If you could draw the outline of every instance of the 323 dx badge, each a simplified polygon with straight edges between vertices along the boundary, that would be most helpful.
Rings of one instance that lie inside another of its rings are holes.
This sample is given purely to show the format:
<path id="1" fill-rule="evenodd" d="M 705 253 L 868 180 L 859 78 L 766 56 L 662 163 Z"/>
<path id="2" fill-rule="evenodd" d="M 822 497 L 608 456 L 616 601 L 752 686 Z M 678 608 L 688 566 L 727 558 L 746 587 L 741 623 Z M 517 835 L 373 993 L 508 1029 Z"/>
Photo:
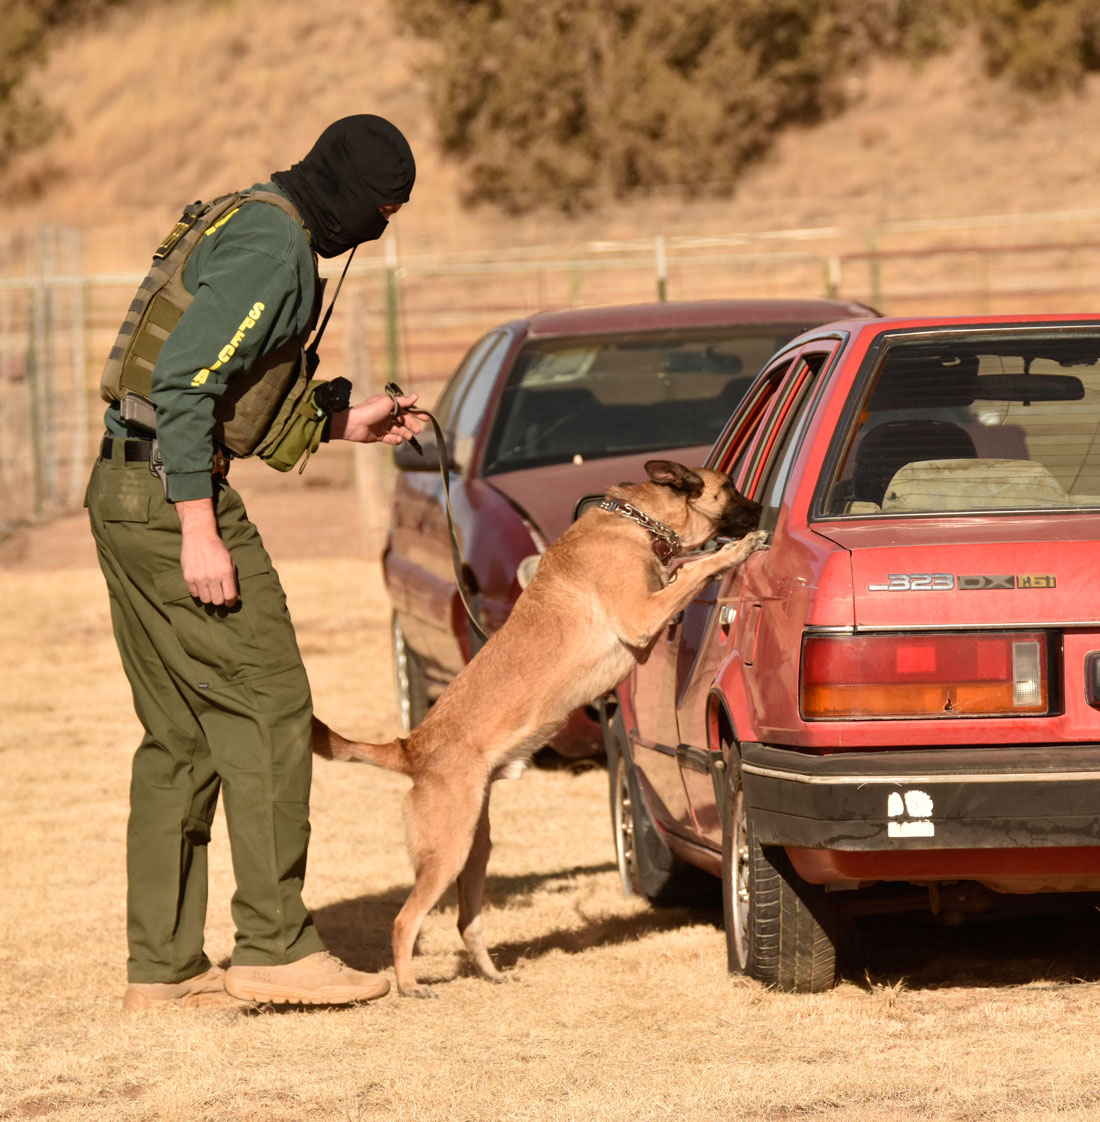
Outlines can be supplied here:
<path id="1" fill-rule="evenodd" d="M 1056 587 L 1055 575 L 1047 574 L 962 575 L 946 573 L 913 573 L 909 574 L 889 574 L 887 584 L 868 584 L 868 591 L 875 592 L 1009 590 L 1023 589 L 1050 589 Z"/>

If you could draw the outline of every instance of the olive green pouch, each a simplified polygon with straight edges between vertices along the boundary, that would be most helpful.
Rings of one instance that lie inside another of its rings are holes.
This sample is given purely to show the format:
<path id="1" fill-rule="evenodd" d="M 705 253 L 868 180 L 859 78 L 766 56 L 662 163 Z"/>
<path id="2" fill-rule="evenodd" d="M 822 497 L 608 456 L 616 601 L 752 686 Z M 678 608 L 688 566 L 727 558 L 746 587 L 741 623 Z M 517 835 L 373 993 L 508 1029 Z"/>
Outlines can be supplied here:
<path id="1" fill-rule="evenodd" d="M 329 412 L 320 403 L 318 391 L 329 383 L 321 380 L 309 380 L 300 394 L 291 393 L 284 402 L 263 441 L 255 452 L 265 463 L 279 471 L 288 472 L 302 460 L 299 472 L 304 470 L 310 456 L 319 447 Z"/>

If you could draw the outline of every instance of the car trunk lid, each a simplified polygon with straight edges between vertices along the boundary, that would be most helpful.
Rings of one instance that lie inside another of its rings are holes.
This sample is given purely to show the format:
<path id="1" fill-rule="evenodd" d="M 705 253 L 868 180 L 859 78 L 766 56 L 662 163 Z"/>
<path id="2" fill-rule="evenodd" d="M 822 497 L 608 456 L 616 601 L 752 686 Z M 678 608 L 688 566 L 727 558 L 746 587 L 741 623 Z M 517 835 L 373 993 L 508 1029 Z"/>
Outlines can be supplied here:
<path id="1" fill-rule="evenodd" d="M 645 481 L 644 462 L 655 459 L 670 459 L 692 466 L 702 464 L 710 446 L 702 445 L 543 466 L 486 476 L 484 482 L 506 497 L 537 529 L 548 543 L 554 541 L 570 524 L 576 502 L 585 495 L 601 494 L 608 488 L 622 482 Z"/>
<path id="2" fill-rule="evenodd" d="M 1095 608 L 1097 571 L 1100 567 L 1100 515 L 1090 513 L 894 520 L 817 526 L 816 530 L 852 553 L 854 623 L 857 629 L 903 628 L 1051 626 L 1072 627 L 1089 626 L 1100 618 L 1100 609 Z"/>

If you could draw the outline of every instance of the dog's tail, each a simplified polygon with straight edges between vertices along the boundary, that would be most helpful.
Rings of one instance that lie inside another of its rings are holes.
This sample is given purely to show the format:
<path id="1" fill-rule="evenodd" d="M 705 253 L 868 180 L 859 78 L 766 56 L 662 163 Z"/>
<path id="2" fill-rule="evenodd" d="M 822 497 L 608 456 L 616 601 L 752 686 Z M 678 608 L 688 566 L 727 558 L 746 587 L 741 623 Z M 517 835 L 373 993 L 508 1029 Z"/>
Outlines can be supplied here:
<path id="1" fill-rule="evenodd" d="M 349 741 L 314 716 L 312 722 L 312 747 L 315 754 L 326 759 L 341 761 L 364 762 L 408 775 L 410 771 L 405 751 L 406 740 L 402 738 L 383 744 Z"/>

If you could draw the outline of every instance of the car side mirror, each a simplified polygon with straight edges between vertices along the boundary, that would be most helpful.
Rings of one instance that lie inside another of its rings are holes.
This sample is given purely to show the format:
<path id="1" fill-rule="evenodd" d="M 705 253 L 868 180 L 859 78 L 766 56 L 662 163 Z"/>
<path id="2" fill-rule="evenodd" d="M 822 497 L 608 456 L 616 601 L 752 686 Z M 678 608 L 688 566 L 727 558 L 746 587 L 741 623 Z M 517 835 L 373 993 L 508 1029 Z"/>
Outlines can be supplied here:
<path id="1" fill-rule="evenodd" d="M 591 494 L 583 496 L 576 501 L 573 512 L 572 521 L 576 521 L 579 517 L 589 509 L 598 505 L 606 498 L 605 494 L 602 493 L 598 494 Z"/>
<path id="2" fill-rule="evenodd" d="M 407 441 L 395 447 L 393 457 L 394 463 L 398 470 L 409 472 L 431 471 L 438 472 L 440 468 L 440 452 L 433 428 L 427 426 L 416 436 L 422 450 L 419 452 Z M 454 470 L 456 465 L 451 459 L 447 466 L 449 470 Z"/>

